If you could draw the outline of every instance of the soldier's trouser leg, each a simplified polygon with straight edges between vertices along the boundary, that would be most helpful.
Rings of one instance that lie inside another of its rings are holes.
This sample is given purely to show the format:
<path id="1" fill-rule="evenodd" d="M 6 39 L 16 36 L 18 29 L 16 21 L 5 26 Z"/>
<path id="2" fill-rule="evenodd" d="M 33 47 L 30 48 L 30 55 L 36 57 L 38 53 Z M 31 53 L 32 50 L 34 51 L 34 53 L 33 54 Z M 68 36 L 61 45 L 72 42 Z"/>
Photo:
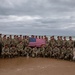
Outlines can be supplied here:
<path id="1" fill-rule="evenodd" d="M 18 51 L 18 56 L 20 56 L 20 51 Z"/>

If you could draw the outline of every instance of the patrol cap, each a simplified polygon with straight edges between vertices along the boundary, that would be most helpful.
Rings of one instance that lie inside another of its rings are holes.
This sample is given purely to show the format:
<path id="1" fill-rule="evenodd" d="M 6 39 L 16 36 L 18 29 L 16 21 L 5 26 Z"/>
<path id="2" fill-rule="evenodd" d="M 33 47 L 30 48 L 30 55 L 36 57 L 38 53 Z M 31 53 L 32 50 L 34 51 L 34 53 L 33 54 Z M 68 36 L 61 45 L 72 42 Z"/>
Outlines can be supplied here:
<path id="1" fill-rule="evenodd" d="M 22 36 L 21 34 L 20 37 Z"/>
<path id="2" fill-rule="evenodd" d="M 15 34 L 14 37 L 16 36 Z"/>
<path id="3" fill-rule="evenodd" d="M 9 35 L 9 37 L 12 37 L 12 35 Z"/>
<path id="4" fill-rule="evenodd" d="M 59 38 L 59 36 L 56 37 Z"/>
<path id="5" fill-rule="evenodd" d="M 66 38 L 66 36 L 63 37 Z"/>
<path id="6" fill-rule="evenodd" d="M 41 36 L 42 38 L 43 40 L 43 36 Z"/>
<path id="7" fill-rule="evenodd" d="M 54 36 L 55 35 L 51 36 L 54 37 Z"/>
<path id="8" fill-rule="evenodd" d="M 69 38 L 72 38 L 70 35 Z"/>
<path id="9" fill-rule="evenodd" d="M 11 36 L 13 35 L 8 35 Z"/>

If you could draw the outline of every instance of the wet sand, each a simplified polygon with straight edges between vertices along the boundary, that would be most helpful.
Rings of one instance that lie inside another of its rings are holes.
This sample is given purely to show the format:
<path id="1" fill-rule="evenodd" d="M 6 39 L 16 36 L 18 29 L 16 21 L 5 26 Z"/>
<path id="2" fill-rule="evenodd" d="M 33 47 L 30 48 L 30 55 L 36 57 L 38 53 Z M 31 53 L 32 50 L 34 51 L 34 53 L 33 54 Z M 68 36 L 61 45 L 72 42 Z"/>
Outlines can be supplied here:
<path id="1" fill-rule="evenodd" d="M 75 75 L 75 62 L 68 61 L 55 59 L 47 58 L 29 58 L 23 57 L 20 57 L 16 58 L 9 59 L 9 58 L 4 59 L 0 59 L 0 75 Z"/>

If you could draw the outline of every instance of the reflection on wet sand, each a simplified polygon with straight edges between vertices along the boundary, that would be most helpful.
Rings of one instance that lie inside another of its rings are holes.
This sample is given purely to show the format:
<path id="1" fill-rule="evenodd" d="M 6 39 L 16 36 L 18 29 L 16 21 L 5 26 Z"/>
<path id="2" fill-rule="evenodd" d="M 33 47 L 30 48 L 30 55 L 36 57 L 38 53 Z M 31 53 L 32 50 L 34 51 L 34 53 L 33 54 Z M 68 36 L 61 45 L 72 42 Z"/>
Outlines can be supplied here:
<path id="1" fill-rule="evenodd" d="M 73 62 L 61 60 L 46 58 L 32 58 L 18 57 L 19 58 L 14 58 L 10 59 L 6 58 L 7 59 L 0 59 L 0 75 L 36 75 L 34 74 L 39 75 L 51 75 L 49 74 L 54 75 L 75 75 L 75 63 Z"/>

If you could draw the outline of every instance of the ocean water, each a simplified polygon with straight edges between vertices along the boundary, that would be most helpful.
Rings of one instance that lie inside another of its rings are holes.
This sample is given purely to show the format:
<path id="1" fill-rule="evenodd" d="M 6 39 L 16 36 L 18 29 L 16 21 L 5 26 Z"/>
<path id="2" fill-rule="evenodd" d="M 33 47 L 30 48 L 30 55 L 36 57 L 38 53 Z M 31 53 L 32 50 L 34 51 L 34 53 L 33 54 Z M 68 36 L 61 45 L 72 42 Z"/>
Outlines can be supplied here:
<path id="1" fill-rule="evenodd" d="M 53 35 L 45 35 L 49 38 L 47 39 L 50 40 L 50 37 L 53 36 Z M 8 37 L 10 34 L 2 34 L 2 37 L 5 35 Z M 33 35 L 38 37 L 41 36 L 45 36 L 43 35 Z M 69 40 L 69 36 L 65 36 L 67 40 Z M 72 36 L 72 39 L 75 40 L 75 36 Z M 56 39 L 57 39 L 57 35 L 54 35 L 54 37 Z M 13 38 L 15 34 L 11 34 L 12 36 Z M 30 35 L 26 35 L 30 37 L 32 36 Z M 64 37 L 63 35 L 62 38 Z M 18 36 L 20 36 L 19 34 Z M 23 34 L 23 36 L 24 36 L 24 35 Z"/>
<path id="2" fill-rule="evenodd" d="M 65 36 L 67 40 L 69 40 L 69 36 Z M 75 40 L 75 36 L 72 36 L 72 39 Z M 48 38 L 49 41 L 51 36 L 47 36 Z M 54 36 L 55 39 L 57 39 L 57 36 Z M 62 38 L 64 37 L 63 35 Z"/>

